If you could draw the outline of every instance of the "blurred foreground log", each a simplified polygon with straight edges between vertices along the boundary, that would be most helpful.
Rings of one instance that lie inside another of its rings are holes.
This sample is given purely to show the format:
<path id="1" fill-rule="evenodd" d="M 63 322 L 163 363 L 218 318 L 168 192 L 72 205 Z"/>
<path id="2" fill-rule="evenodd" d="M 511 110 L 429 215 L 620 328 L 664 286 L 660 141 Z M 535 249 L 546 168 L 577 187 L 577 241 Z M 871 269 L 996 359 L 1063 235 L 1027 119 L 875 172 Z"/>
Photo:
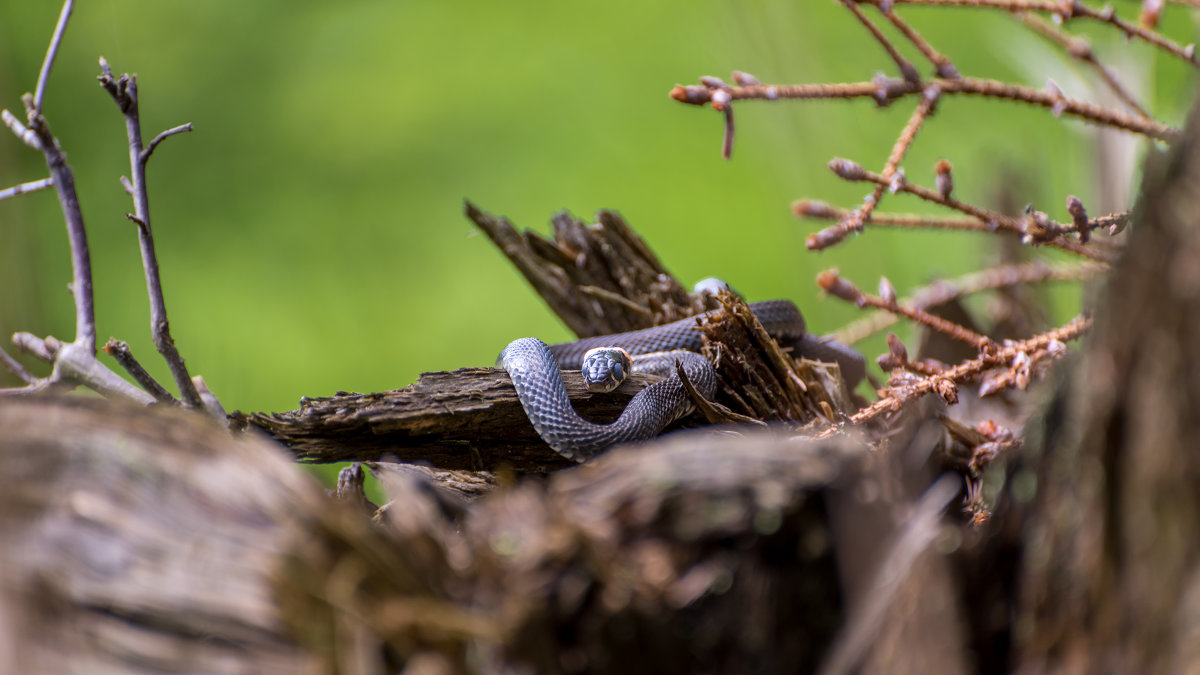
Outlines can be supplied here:
<path id="1" fill-rule="evenodd" d="M 1193 108 L 1182 141 L 1168 153 L 1151 157 L 1145 171 L 1140 213 L 1127 248 L 1101 292 L 1092 339 L 1042 417 L 1037 439 L 1012 470 L 1001 503 L 1012 510 L 996 516 L 997 546 L 985 548 L 983 556 L 1003 559 L 1018 550 L 1013 662 L 1029 672 L 1198 672 L 1200 668 L 1200 108 Z"/>
<path id="2" fill-rule="evenodd" d="M 15 399 L 0 407 L 0 571 L 0 622 L 22 647 L 0 652 L 3 672 L 290 672 L 391 672 L 401 668 L 486 672 L 764 672 L 814 668 L 840 622 L 842 603 L 828 509 L 838 495 L 852 495 L 868 459 L 865 446 L 843 439 L 814 444 L 770 433 L 747 437 L 695 432 L 662 440 L 653 451 L 617 450 L 592 463 L 495 493 L 470 503 L 410 472 L 380 474 L 393 502 L 374 526 L 363 511 L 328 497 L 272 444 L 249 437 L 232 437 L 202 417 L 167 408 L 144 409 L 85 397 Z"/>

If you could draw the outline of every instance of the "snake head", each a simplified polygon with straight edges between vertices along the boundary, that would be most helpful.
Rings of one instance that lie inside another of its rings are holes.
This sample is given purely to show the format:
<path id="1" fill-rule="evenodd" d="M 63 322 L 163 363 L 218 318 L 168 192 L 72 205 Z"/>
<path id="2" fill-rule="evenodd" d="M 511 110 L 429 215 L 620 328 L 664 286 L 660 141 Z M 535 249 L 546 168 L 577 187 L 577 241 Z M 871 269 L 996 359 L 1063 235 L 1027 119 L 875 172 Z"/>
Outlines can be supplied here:
<path id="1" fill-rule="evenodd" d="M 631 371 L 632 363 L 632 358 L 626 350 L 619 347 L 599 347 L 587 351 L 583 357 L 581 368 L 583 380 L 591 392 L 603 393 L 613 391 L 624 381 Z"/>

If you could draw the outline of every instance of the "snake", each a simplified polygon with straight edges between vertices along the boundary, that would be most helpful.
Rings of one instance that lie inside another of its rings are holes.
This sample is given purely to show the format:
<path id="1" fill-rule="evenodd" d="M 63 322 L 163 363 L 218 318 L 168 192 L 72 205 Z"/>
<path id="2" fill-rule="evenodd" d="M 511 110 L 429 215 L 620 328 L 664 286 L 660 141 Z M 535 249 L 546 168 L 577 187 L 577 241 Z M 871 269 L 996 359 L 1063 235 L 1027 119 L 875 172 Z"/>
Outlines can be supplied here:
<path id="1" fill-rule="evenodd" d="M 538 435 L 558 454 L 575 462 L 584 462 L 615 445 L 655 438 L 668 424 L 690 413 L 694 406 L 675 370 L 677 362 L 693 385 L 704 398 L 713 398 L 718 383 L 714 368 L 699 352 L 703 343 L 698 321 L 715 311 L 650 328 L 550 345 L 534 337 L 514 339 L 503 351 L 497 362 L 509 375 L 523 409 Z M 865 376 L 865 359 L 854 349 L 837 341 L 808 334 L 802 314 L 795 304 L 786 299 L 750 303 L 749 307 L 768 333 L 783 347 L 791 347 L 794 355 L 838 364 L 848 385 L 852 388 Z M 570 402 L 562 370 L 580 370 L 591 391 L 609 391 L 631 372 L 655 375 L 662 378 L 635 394 L 615 421 L 605 424 L 589 421 L 578 414 Z"/>

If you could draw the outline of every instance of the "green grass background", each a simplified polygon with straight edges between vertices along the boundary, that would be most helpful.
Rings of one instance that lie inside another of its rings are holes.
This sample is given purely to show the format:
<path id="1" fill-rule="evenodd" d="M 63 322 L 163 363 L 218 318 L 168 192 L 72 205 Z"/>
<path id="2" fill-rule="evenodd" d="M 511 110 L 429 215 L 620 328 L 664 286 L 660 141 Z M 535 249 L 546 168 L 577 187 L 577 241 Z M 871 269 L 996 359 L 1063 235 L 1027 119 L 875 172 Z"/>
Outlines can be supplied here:
<path id="1" fill-rule="evenodd" d="M 806 251 L 803 238 L 822 223 L 798 222 L 788 208 L 794 198 L 815 197 L 848 207 L 858 204 L 868 187 L 843 183 L 824 168 L 829 158 L 848 157 L 878 171 L 912 109 L 912 101 L 879 110 L 871 102 L 739 103 L 734 160 L 720 160 L 721 116 L 668 100 L 671 85 L 742 68 L 768 83 L 862 80 L 895 67 L 847 11 L 831 0 L 562 3 L 229 1 L 93 0 L 79 2 L 46 96 L 45 112 L 76 174 L 93 253 L 99 338 L 118 337 L 164 382 L 170 379 L 150 341 L 144 282 L 128 200 L 117 179 L 129 170 L 123 121 L 111 100 L 95 83 L 101 54 L 117 72 L 137 72 L 145 136 L 190 120 L 196 132 L 167 140 L 149 164 L 151 210 L 172 329 L 182 353 L 230 410 L 287 410 L 302 397 L 402 387 L 425 371 L 491 363 L 508 340 L 529 334 L 551 341 L 570 337 L 521 278 L 460 213 L 464 198 L 543 232 L 557 209 L 588 217 L 599 208 L 619 209 L 685 283 L 717 274 L 753 299 L 784 297 L 798 301 L 816 330 L 831 330 L 857 316 L 855 309 L 820 297 L 812 279 L 832 266 L 871 289 L 884 274 L 900 289 L 976 269 L 998 243 L 993 237 L 871 231 L 820 255 Z M 1016 104 L 947 98 L 904 162 L 910 179 L 931 186 L 936 159 L 954 162 L 958 197 L 991 206 L 1004 194 L 1066 220 L 1064 197 L 1076 193 L 1095 213 L 1114 193 L 1101 180 L 1100 136 L 1120 137 Z M 55 197 L 49 191 L 0 202 L 0 336 L 23 330 L 70 339 L 74 332 L 67 241 Z M 1052 76 L 1069 95 L 1098 98 L 1091 76 L 1001 12 L 900 8 L 904 15 L 966 73 L 1042 86 Z M 20 113 L 20 93 L 31 90 L 60 5 L 42 0 L 0 4 L 0 105 Z M 1078 23 L 1164 121 L 1179 125 L 1193 92 L 1194 71 L 1168 56 Z M 46 175 L 41 157 L 0 132 L 0 187 Z M 1196 38 L 1190 11 L 1171 5 L 1166 14 L 1167 33 L 1186 44 Z M 1078 289 L 1064 288 L 1051 295 L 1060 318 L 1078 310 Z M 929 211 L 909 197 L 885 197 L 883 211 Z M 1139 3 L 1121 2 L 1117 12 L 1133 18 Z M 1111 166 L 1132 183 L 1132 162 Z M 905 46 L 924 73 L 931 69 Z"/>

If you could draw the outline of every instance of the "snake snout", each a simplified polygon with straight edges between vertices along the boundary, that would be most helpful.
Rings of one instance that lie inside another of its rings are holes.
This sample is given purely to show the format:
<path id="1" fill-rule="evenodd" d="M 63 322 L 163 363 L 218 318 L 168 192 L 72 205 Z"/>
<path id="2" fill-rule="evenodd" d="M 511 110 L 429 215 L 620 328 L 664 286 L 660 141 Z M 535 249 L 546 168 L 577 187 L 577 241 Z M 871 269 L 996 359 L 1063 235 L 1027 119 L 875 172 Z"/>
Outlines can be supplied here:
<path id="1" fill-rule="evenodd" d="M 606 393 L 614 390 L 623 382 L 631 371 L 632 359 L 629 353 L 624 349 L 617 347 L 599 347 L 588 350 L 584 355 L 581 366 L 582 377 L 589 390 L 598 393 Z"/>

